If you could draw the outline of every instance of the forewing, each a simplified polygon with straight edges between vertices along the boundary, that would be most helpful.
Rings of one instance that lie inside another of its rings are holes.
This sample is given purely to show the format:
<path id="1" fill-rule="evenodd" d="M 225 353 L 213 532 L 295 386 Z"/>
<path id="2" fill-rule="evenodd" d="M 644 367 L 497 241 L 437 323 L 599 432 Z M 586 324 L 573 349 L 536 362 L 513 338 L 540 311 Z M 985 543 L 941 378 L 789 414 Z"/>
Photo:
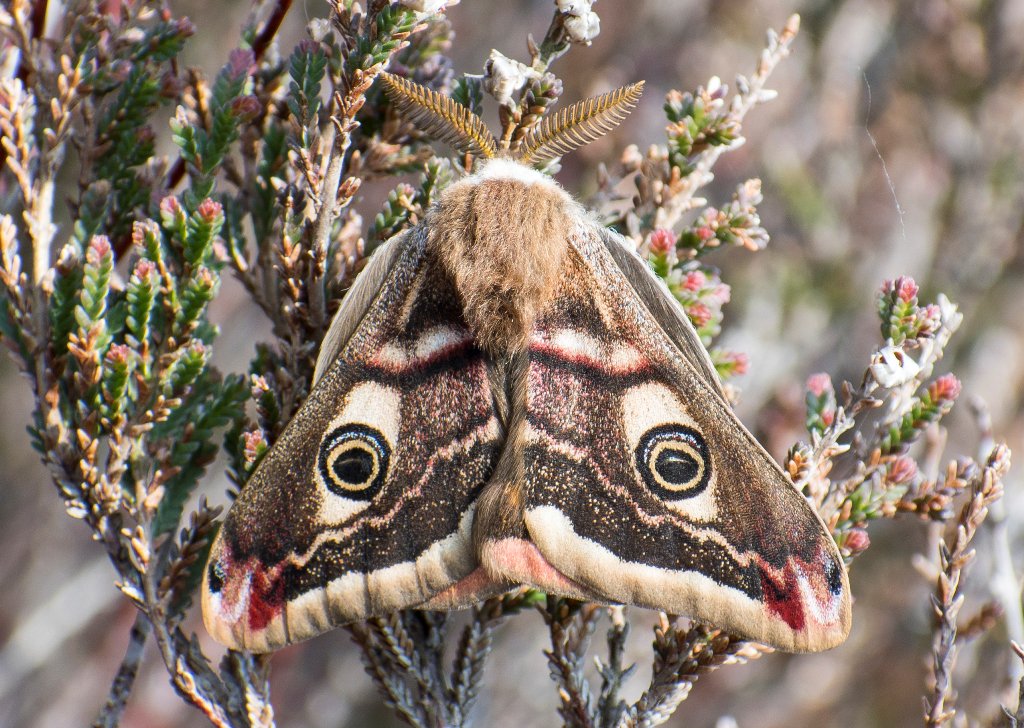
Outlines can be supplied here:
<path id="1" fill-rule="evenodd" d="M 334 325 L 333 362 L 319 366 L 320 375 L 309 396 L 241 492 L 221 528 L 204 575 L 203 610 L 208 630 L 225 645 L 261 652 L 316 635 L 336 625 L 420 604 L 443 594 L 457 593 L 463 580 L 482 593 L 490 583 L 481 579 L 469 537 L 475 498 L 493 470 L 503 436 L 494 408 L 486 358 L 473 342 L 451 284 L 424 252 L 426 232 L 419 230 L 398 242 L 402 250 L 390 249 L 386 272 L 378 266 L 362 274 L 381 278 L 378 294 L 356 281 L 357 298 L 345 302 L 339 315 L 360 320 L 340 320 Z"/>
<path id="2" fill-rule="evenodd" d="M 674 317 L 674 336 L 688 339 L 678 346 L 643 298 L 668 293 L 649 286 L 640 294 L 611 256 L 599 230 L 586 225 L 577 233 L 558 295 L 539 316 L 529 347 L 524 517 L 529 539 L 552 569 L 535 569 L 533 581 L 541 588 L 594 599 L 641 605 L 696 618 L 791 652 L 824 649 L 843 641 L 850 627 L 850 602 L 847 578 L 837 548 L 815 512 L 728 407 L 705 367 L 693 361 L 700 340 L 684 317 Z"/>

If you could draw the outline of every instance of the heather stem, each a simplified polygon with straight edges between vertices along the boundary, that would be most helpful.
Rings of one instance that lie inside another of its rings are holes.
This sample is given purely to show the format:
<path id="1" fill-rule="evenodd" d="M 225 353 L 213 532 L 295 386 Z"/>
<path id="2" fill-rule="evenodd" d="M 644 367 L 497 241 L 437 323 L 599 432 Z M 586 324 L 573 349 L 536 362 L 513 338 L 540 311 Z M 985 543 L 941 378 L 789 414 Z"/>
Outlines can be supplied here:
<path id="1" fill-rule="evenodd" d="M 146 642 L 151 628 L 148 620 L 142 612 L 138 612 L 129 634 L 129 641 L 124 658 L 112 683 L 107 700 L 93 724 L 93 728 L 113 728 L 119 724 L 134 685 L 142 659 Z"/>

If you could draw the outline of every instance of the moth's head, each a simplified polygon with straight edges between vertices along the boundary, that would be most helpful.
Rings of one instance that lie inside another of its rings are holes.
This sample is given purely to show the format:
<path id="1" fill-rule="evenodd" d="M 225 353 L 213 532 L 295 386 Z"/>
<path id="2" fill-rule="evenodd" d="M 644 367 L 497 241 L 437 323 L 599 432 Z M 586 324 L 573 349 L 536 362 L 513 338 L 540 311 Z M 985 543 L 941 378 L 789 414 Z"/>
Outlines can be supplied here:
<path id="1" fill-rule="evenodd" d="M 401 77 L 384 72 L 381 77 L 385 92 L 401 113 L 434 139 L 448 143 L 459 152 L 481 159 L 503 158 L 528 165 L 558 158 L 606 134 L 619 124 L 636 105 L 643 90 L 643 81 L 619 88 L 611 92 L 575 103 L 533 125 L 514 140 L 504 138 L 498 142 L 480 117 L 451 98 Z"/>

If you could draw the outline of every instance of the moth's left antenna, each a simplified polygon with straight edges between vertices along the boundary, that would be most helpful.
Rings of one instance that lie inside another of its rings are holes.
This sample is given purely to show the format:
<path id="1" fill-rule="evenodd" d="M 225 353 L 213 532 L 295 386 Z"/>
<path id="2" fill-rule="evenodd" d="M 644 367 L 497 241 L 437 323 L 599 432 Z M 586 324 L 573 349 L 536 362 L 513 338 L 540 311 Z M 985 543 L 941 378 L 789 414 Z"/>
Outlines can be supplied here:
<path id="1" fill-rule="evenodd" d="M 497 143 L 483 121 L 469 109 L 450 98 L 406 79 L 384 72 L 381 76 L 385 92 L 400 113 L 423 132 L 435 140 L 445 142 L 462 154 L 469 154 L 477 157 L 494 158 L 497 153 Z"/>
<path id="2" fill-rule="evenodd" d="M 520 142 L 517 157 L 521 162 L 541 161 L 562 156 L 604 135 L 617 126 L 635 107 L 643 91 L 644 80 L 604 94 L 577 102 L 549 117 L 545 117 L 538 126 L 530 130 Z"/>

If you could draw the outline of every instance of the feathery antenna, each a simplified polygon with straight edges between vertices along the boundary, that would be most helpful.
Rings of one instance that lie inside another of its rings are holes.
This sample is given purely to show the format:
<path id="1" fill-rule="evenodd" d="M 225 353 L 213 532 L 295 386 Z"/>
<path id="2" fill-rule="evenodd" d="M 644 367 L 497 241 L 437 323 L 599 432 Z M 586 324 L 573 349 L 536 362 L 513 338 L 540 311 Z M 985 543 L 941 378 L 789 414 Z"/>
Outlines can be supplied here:
<path id="1" fill-rule="evenodd" d="M 447 143 L 461 153 L 491 158 L 497 155 L 497 145 L 495 139 L 481 119 L 470 110 L 451 99 L 421 85 L 383 71 L 381 75 L 385 91 L 400 113 L 433 139 Z"/>
<path id="2" fill-rule="evenodd" d="M 602 136 L 617 126 L 636 105 L 645 84 L 641 81 L 599 96 L 578 102 L 545 119 L 522 138 L 513 157 L 524 163 L 547 160 L 564 155 Z M 459 152 L 479 157 L 492 158 L 498 155 L 497 142 L 481 118 L 449 97 L 406 79 L 384 72 L 381 76 L 385 92 L 400 113 L 433 139 L 447 143 Z"/>
<path id="3" fill-rule="evenodd" d="M 521 140 L 517 158 L 525 163 L 562 156 L 604 135 L 618 125 L 636 105 L 643 89 L 644 82 L 640 81 L 605 94 L 578 102 L 545 119 Z"/>

